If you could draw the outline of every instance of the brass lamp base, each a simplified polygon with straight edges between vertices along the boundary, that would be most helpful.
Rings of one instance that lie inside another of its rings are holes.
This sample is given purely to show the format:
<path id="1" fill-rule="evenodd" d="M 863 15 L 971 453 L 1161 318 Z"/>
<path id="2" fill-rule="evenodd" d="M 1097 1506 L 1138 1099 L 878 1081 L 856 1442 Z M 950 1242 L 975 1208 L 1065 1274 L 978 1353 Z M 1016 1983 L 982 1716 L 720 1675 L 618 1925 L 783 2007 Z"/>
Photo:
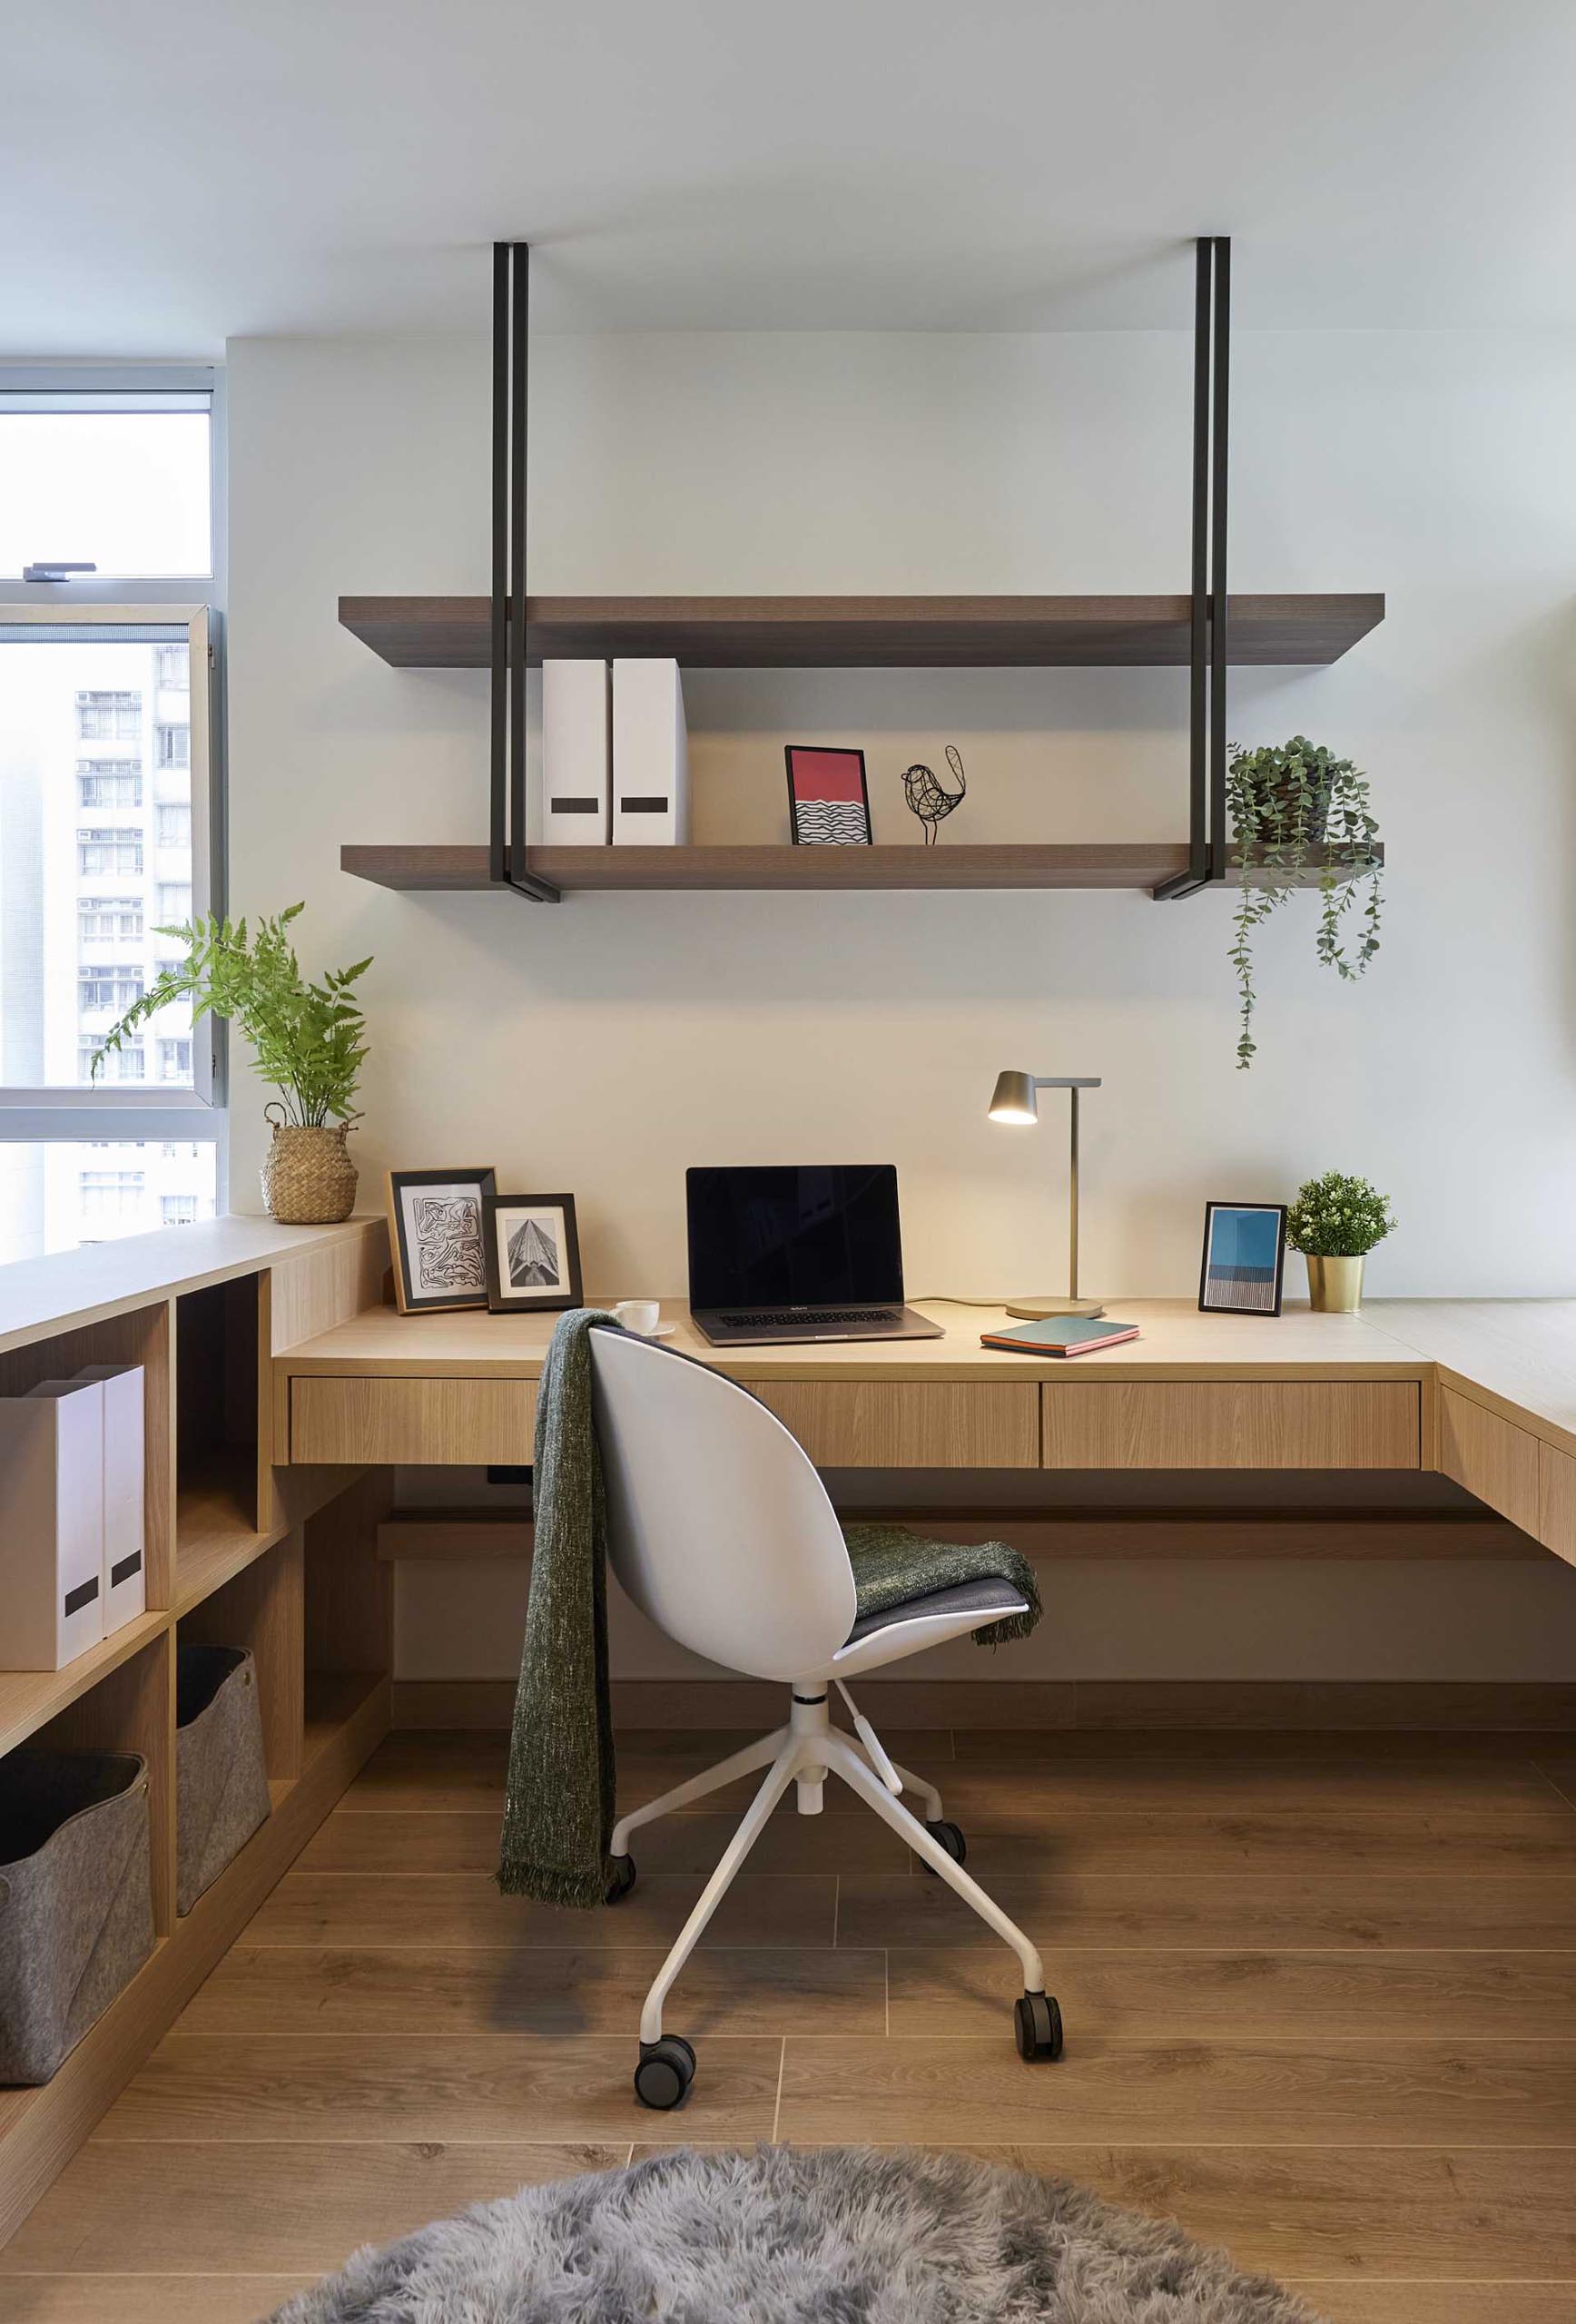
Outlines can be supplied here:
<path id="1" fill-rule="evenodd" d="M 1014 1318 L 1037 1321 L 1060 1315 L 1097 1319 L 1105 1314 L 1104 1303 L 1095 1299 L 1049 1296 L 1045 1298 L 1006 1303 L 1006 1314 Z"/>

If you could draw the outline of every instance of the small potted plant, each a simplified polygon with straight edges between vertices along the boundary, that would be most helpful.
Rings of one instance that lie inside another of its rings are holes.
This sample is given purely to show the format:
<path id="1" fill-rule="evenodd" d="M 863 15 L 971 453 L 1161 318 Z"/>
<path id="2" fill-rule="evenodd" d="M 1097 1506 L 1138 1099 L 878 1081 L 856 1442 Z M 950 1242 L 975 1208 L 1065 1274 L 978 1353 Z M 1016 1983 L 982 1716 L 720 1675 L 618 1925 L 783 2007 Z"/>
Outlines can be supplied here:
<path id="1" fill-rule="evenodd" d="M 366 1051 L 363 1018 L 348 991 L 370 964 L 369 959 L 309 982 L 300 969 L 287 931 L 304 908 L 298 902 L 273 918 L 233 921 L 213 915 L 157 931 L 179 939 L 187 957 L 165 970 L 106 1035 L 92 1063 L 95 1078 L 106 1052 L 116 1050 L 141 1023 L 172 1003 L 190 999 L 194 1027 L 207 1014 L 235 1021 L 253 1049 L 255 1069 L 281 1093 L 266 1110 L 272 1126 L 272 1139 L 261 1169 L 262 1194 L 269 1214 L 284 1224 L 336 1223 L 350 1215 L 359 1175 L 345 1147 L 350 1128 L 359 1117 L 352 1103 Z"/>
<path id="2" fill-rule="evenodd" d="M 1319 960 L 1350 980 L 1362 977 L 1379 946 L 1382 912 L 1381 867 L 1374 856 L 1379 828 L 1371 810 L 1368 779 L 1352 763 L 1298 735 L 1284 745 L 1248 750 L 1234 745 L 1228 765 L 1227 799 L 1239 864 L 1240 885 L 1231 955 L 1237 980 L 1240 1009 L 1237 1065 L 1249 1068 L 1256 1049 L 1252 1029 L 1256 997 L 1253 981 L 1253 943 L 1256 932 L 1305 881 L 1316 852 L 1321 904 L 1315 947 Z M 1348 876 L 1354 867 L 1367 867 L 1365 901 L 1354 942 L 1349 951 L 1343 939 L 1342 919 L 1351 911 L 1363 881 Z"/>
<path id="3" fill-rule="evenodd" d="M 1287 1242 L 1305 1256 L 1311 1308 L 1322 1312 L 1354 1313 L 1360 1308 L 1365 1255 L 1393 1231 L 1395 1221 L 1388 1201 L 1364 1179 L 1334 1171 L 1304 1183 L 1286 1216 Z"/>

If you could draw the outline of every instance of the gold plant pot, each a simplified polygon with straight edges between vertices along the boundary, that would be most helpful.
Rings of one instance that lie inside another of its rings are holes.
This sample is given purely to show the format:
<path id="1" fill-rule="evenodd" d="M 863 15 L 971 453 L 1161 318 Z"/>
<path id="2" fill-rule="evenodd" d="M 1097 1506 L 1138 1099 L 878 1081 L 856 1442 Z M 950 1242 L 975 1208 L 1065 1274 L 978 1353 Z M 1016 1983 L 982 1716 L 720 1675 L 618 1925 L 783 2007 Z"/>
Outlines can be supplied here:
<path id="1" fill-rule="evenodd" d="M 1325 1256 L 1305 1254 L 1308 1275 L 1310 1307 L 1316 1312 L 1355 1313 L 1360 1309 L 1365 1261 L 1364 1256 Z"/>
<path id="2" fill-rule="evenodd" d="M 271 1141 L 261 1168 L 261 1191 L 268 1213 L 281 1224 L 337 1224 L 351 1215 L 359 1176 L 345 1147 L 350 1126 L 306 1127 L 276 1122 L 271 1124 Z"/>

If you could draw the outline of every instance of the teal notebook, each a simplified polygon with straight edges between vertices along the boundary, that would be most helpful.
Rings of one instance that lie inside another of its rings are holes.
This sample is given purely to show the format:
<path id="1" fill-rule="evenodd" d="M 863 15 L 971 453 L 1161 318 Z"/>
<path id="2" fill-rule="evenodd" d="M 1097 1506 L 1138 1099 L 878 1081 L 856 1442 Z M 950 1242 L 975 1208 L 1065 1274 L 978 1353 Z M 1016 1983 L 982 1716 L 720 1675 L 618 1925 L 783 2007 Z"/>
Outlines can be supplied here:
<path id="1" fill-rule="evenodd" d="M 1120 1321 L 1064 1315 L 1013 1324 L 981 1335 L 981 1345 L 1026 1354 L 1072 1356 L 1138 1337 L 1138 1326 Z"/>

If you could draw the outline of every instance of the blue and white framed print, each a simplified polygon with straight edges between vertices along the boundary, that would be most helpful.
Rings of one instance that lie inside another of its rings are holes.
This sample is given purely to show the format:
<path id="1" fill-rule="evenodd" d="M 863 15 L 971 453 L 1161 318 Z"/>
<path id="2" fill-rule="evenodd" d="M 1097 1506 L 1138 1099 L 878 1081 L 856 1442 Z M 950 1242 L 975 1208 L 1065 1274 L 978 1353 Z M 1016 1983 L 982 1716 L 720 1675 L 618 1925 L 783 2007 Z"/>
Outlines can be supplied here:
<path id="1" fill-rule="evenodd" d="M 1285 1205 L 1207 1202 L 1199 1299 L 1200 1310 L 1277 1315 L 1281 1313 L 1286 1214 Z"/>

